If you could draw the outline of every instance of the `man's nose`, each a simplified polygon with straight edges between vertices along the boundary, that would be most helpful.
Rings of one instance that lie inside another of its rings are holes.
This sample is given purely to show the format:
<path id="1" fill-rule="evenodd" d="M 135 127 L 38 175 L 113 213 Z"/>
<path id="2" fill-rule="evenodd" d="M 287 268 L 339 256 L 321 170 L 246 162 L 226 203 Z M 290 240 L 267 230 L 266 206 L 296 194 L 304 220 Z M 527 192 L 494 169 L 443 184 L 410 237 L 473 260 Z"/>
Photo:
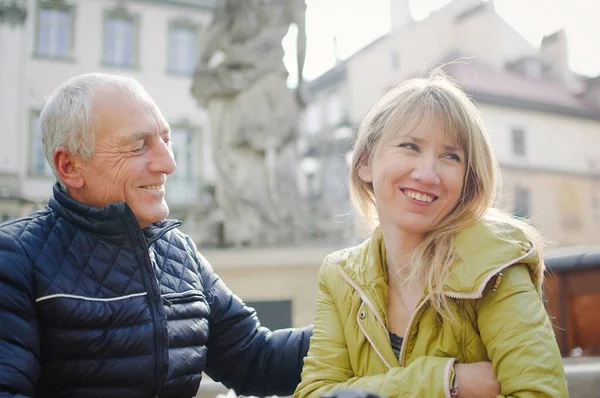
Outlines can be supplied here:
<path id="1" fill-rule="evenodd" d="M 438 168 L 437 159 L 433 156 L 425 156 L 425 155 L 420 158 L 412 172 L 412 177 L 416 180 L 420 182 L 425 185 L 436 185 L 440 183 L 440 180 L 437 168 Z"/>
<path id="2" fill-rule="evenodd" d="M 161 138 L 153 152 L 153 158 L 151 162 L 149 167 L 151 172 L 156 173 L 162 173 L 168 175 L 172 174 L 177 168 L 173 153 L 170 144 L 165 142 Z"/>

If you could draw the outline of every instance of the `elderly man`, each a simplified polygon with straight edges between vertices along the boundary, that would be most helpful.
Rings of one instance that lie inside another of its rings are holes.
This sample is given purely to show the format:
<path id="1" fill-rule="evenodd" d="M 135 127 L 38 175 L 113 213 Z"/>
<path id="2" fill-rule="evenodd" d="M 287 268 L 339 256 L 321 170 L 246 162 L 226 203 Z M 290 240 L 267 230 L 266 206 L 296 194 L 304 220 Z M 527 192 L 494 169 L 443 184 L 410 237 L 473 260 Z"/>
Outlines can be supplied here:
<path id="1" fill-rule="evenodd" d="M 137 81 L 127 77 L 99 74 L 86 74 L 67 81 L 49 98 L 40 118 L 45 156 L 53 168 L 58 180 L 47 208 L 29 216 L 0 225 L 0 396 L 57 397 L 192 397 L 198 392 L 202 371 L 241 394 L 264 395 L 292 393 L 299 379 L 303 358 L 307 352 L 311 329 L 270 331 L 260 326 L 255 313 L 230 291 L 197 250 L 192 240 L 177 229 L 179 222 L 166 219 L 169 210 L 165 198 L 165 179 L 177 169 L 171 149 L 169 126 L 153 100 Z"/>

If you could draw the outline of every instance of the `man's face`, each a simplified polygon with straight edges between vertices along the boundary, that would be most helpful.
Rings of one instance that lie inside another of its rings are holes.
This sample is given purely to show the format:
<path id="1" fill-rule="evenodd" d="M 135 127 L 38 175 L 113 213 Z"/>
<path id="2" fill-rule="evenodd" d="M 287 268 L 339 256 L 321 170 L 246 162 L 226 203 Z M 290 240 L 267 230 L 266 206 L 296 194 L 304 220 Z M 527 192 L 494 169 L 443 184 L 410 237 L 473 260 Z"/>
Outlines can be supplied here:
<path id="1" fill-rule="evenodd" d="M 165 199 L 165 185 L 167 176 L 177 170 L 170 144 L 170 133 L 168 125 L 152 100 L 147 95 L 136 98 L 115 85 L 101 88 L 96 94 L 93 109 L 97 130 L 95 153 L 89 161 L 82 163 L 81 168 L 84 184 L 78 191 L 76 199 L 93 207 L 100 207 L 117 202 L 125 202 L 132 210 L 142 228 L 167 217 L 169 212 Z"/>

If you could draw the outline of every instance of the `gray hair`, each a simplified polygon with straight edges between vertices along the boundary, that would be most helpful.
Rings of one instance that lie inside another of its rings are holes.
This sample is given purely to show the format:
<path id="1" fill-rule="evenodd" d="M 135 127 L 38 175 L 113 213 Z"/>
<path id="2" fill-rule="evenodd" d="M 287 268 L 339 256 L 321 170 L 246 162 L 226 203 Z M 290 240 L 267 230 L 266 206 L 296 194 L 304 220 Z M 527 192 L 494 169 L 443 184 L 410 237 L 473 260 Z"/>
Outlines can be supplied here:
<path id="1" fill-rule="evenodd" d="M 139 98 L 149 96 L 144 88 L 136 79 L 122 75 L 95 73 L 90 73 L 74 77 L 63 83 L 49 96 L 40 116 L 40 124 L 44 156 L 49 163 L 55 175 L 61 184 L 60 178 L 55 168 L 53 159 L 55 150 L 60 147 L 65 147 L 72 153 L 84 160 L 88 160 L 94 155 L 96 139 L 96 121 L 93 115 L 93 106 L 95 94 L 98 88 L 107 84 L 113 84 L 121 88 L 125 93 L 129 93 Z"/>

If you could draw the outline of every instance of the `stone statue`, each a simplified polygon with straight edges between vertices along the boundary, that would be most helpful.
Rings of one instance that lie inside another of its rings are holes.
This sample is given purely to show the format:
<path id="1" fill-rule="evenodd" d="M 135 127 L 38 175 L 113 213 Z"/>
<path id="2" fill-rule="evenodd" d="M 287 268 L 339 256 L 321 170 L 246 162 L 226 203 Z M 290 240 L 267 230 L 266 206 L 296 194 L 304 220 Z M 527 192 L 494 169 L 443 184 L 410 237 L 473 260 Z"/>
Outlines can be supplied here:
<path id="1" fill-rule="evenodd" d="M 224 225 L 224 244 L 239 246 L 284 243 L 293 240 L 300 210 L 297 188 L 296 142 L 300 112 L 304 104 L 302 93 L 304 88 L 302 76 L 306 45 L 304 0 L 218 0 L 212 21 L 205 33 L 191 92 L 200 104 L 208 110 L 211 123 L 211 135 L 216 175 L 215 198 Z M 283 62 L 283 50 L 281 42 L 292 24 L 296 24 L 298 29 L 297 52 L 298 84 L 294 92 L 286 86 L 288 73 Z"/>

